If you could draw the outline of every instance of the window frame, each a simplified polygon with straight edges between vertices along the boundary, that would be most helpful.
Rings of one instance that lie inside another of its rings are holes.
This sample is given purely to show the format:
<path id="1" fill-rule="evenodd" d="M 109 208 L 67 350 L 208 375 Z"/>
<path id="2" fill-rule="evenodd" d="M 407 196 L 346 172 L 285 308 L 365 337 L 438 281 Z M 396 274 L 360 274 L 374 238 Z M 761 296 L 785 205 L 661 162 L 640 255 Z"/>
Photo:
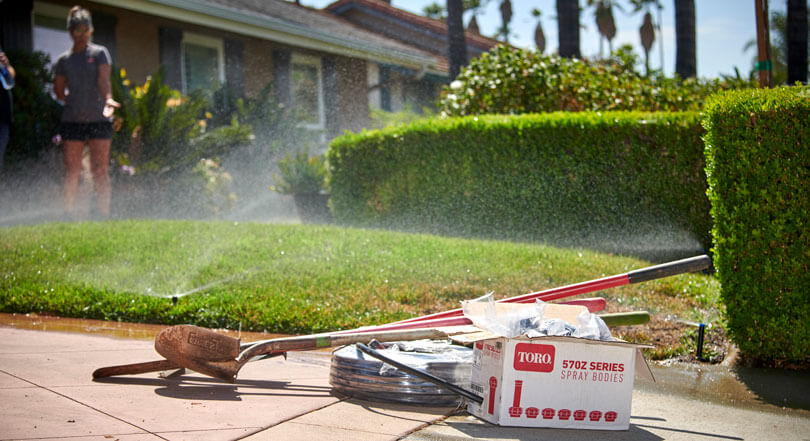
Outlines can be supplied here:
<path id="1" fill-rule="evenodd" d="M 65 17 L 67 17 L 70 7 L 44 2 L 34 2 L 31 14 L 32 38 L 33 50 L 45 52 L 50 58 L 50 65 L 53 66 L 61 54 L 70 49 L 71 45 L 71 40 L 70 35 L 65 26 Z M 46 39 L 54 44 L 41 45 L 37 44 L 42 42 L 37 37 L 38 33 L 37 28 L 42 29 L 52 34 Z M 46 20 L 53 21 L 54 25 L 43 24 L 38 24 L 37 17 L 41 17 Z M 60 26 L 55 24 L 60 22 Z M 58 39 L 59 43 L 55 43 Z"/>
<path id="2" fill-rule="evenodd" d="M 314 66 L 316 70 L 317 82 L 317 103 L 318 123 L 313 123 L 302 122 L 298 124 L 300 127 L 312 130 L 324 130 L 326 127 L 326 114 L 324 94 L 324 85 L 323 62 L 322 57 L 315 55 L 310 55 L 298 53 L 292 53 L 290 61 L 290 97 L 291 103 L 294 108 L 297 104 L 295 101 L 295 94 L 294 73 L 296 65 L 305 65 Z"/>
<path id="3" fill-rule="evenodd" d="M 183 94 L 187 94 L 191 92 L 188 88 L 186 72 L 186 43 L 213 49 L 217 51 L 217 80 L 220 85 L 224 84 L 226 80 L 225 73 L 224 46 L 224 42 L 222 38 L 208 36 L 184 31 L 182 37 L 180 44 L 180 65 L 181 89 Z"/>

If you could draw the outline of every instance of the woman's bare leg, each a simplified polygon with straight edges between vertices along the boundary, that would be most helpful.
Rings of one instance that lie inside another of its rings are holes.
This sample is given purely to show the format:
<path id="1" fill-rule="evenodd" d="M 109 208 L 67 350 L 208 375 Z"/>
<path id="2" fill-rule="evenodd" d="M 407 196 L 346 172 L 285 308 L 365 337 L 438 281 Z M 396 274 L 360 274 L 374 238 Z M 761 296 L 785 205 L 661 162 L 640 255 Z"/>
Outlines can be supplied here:
<path id="1" fill-rule="evenodd" d="M 65 168 L 65 172 L 63 184 L 64 198 L 64 209 L 66 214 L 70 216 L 76 216 L 75 201 L 78 190 L 78 182 L 82 167 L 82 159 L 85 141 L 77 141 L 65 140 L 63 143 L 63 157 Z"/>
<path id="2" fill-rule="evenodd" d="M 110 216 L 110 207 L 111 191 L 110 180 L 108 170 L 111 140 L 109 139 L 92 139 L 88 141 L 90 153 L 90 162 L 96 200 L 96 206 L 98 214 L 106 219 Z"/>

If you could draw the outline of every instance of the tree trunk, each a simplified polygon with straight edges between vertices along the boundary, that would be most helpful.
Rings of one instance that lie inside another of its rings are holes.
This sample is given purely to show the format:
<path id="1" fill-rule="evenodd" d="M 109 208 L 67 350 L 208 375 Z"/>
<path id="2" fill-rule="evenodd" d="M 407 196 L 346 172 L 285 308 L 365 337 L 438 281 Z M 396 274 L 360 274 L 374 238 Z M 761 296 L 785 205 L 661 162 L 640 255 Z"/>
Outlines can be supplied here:
<path id="1" fill-rule="evenodd" d="M 676 66 L 675 71 L 680 77 L 684 79 L 696 76 L 696 29 L 695 6 L 694 0 L 675 0 L 676 50 Z"/>
<path id="2" fill-rule="evenodd" d="M 787 60 L 788 64 L 787 69 L 787 84 L 792 85 L 798 82 L 806 83 L 808 80 L 808 13 L 806 0 L 787 0 Z"/>
<path id="3" fill-rule="evenodd" d="M 768 14 L 769 10 L 767 0 L 755 0 L 755 8 L 757 28 L 757 62 L 755 69 L 758 75 L 760 88 L 768 88 L 772 87 L 772 80 L 773 76 L 769 25 Z"/>
<path id="4" fill-rule="evenodd" d="M 578 0 L 556 0 L 556 6 L 558 18 L 559 50 L 560 57 L 575 58 L 581 58 L 580 49 L 579 14 L 579 7 Z"/>
<path id="5" fill-rule="evenodd" d="M 467 54 L 463 23 L 463 9 L 462 0 L 447 0 L 449 53 L 450 71 L 450 77 L 451 81 L 456 78 L 463 66 L 467 64 Z"/>

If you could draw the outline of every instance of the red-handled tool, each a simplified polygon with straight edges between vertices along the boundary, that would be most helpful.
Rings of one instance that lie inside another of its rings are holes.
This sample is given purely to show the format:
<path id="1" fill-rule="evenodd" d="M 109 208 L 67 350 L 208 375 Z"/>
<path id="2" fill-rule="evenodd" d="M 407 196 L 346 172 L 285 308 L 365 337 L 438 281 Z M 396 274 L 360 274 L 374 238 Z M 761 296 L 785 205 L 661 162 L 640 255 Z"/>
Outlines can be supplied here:
<path id="1" fill-rule="evenodd" d="M 626 273 L 536 292 L 499 300 L 496 302 L 511 303 L 530 303 L 539 300 L 547 302 L 586 293 L 590 293 L 610 288 L 647 281 L 679 274 L 705 270 L 711 267 L 711 259 L 706 255 L 702 255 L 632 271 Z M 455 309 L 392 323 L 397 324 L 415 322 L 443 318 L 455 317 L 463 315 L 462 308 Z"/>

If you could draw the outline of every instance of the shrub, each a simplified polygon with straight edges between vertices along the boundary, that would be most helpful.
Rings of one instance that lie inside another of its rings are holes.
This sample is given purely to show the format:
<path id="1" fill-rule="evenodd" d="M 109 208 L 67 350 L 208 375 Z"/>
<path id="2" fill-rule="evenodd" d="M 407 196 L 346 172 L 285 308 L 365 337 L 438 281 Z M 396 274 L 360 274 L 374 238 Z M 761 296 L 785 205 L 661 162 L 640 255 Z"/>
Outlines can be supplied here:
<path id="1" fill-rule="evenodd" d="M 692 111 L 701 109 L 706 97 L 718 90 L 730 88 L 751 87 L 752 83 L 740 79 L 726 78 L 722 80 L 680 80 L 659 75 L 645 77 L 634 70 L 635 58 L 627 49 L 619 50 L 612 59 L 595 62 L 544 55 L 531 51 L 501 45 L 474 59 L 444 91 L 440 106 L 441 112 L 446 115 L 459 116 L 491 113 L 506 114 L 537 113 L 559 111 L 600 111 L 623 110 L 648 111 Z"/>
<path id="2" fill-rule="evenodd" d="M 441 234 L 550 242 L 563 245 L 578 245 L 643 254 L 651 252 L 678 250 L 689 255 L 709 244 L 710 221 L 703 162 L 702 130 L 696 113 L 559 113 L 554 114 L 436 119 L 378 131 L 346 135 L 333 141 L 328 152 L 332 206 L 336 221 L 357 226 L 382 227 Z M 675 231 L 678 237 L 665 237 Z"/>
<path id="3" fill-rule="evenodd" d="M 46 86 L 52 82 L 52 76 L 48 68 L 49 58 L 46 54 L 39 52 L 29 52 L 10 50 L 6 54 L 17 72 L 15 87 L 11 90 L 13 99 L 13 121 L 9 143 L 7 148 L 6 163 L 13 164 L 21 161 L 37 159 L 43 151 L 51 142 L 52 137 L 56 135 L 62 108 L 49 94 Z"/>
<path id="4" fill-rule="evenodd" d="M 408 124 L 420 120 L 434 117 L 436 112 L 428 108 L 423 108 L 421 113 L 414 110 L 412 106 L 407 106 L 400 111 L 394 112 L 386 111 L 381 109 L 372 107 L 370 110 L 370 128 L 375 129 L 380 129 L 391 126 Z"/>
<path id="5" fill-rule="evenodd" d="M 289 153 L 278 161 L 279 174 L 273 174 L 276 184 L 270 189 L 282 194 L 292 195 L 311 194 L 320 194 L 325 192 L 327 172 L 325 161 L 325 157 L 322 155 L 310 156 L 307 150 L 301 150 L 294 154 Z"/>
<path id="6" fill-rule="evenodd" d="M 711 100 L 706 109 L 706 158 L 713 227 L 715 266 L 722 286 L 721 297 L 726 304 L 729 332 L 741 351 L 751 359 L 774 364 L 790 361 L 806 362 L 810 360 L 810 304 L 807 290 L 810 285 L 810 234 L 808 229 L 810 198 L 807 187 L 810 176 L 810 152 L 806 146 L 810 136 L 810 87 L 799 87 L 770 90 L 752 90 L 721 94 Z"/>
<path id="7" fill-rule="evenodd" d="M 198 179 L 193 180 L 197 187 L 202 187 L 195 192 L 200 200 L 197 205 L 205 208 L 204 212 L 213 214 L 218 216 L 231 210 L 237 201 L 236 195 L 231 190 L 232 177 L 229 173 L 223 170 L 217 161 L 210 159 L 201 159 L 193 169 L 193 173 Z"/>
<path id="8" fill-rule="evenodd" d="M 124 69 L 114 69 L 112 83 L 114 98 L 123 105 L 116 112 L 116 132 L 113 140 L 112 155 L 121 167 L 115 167 L 116 198 L 121 200 L 114 203 L 119 217 L 140 216 L 203 217 L 207 215 L 220 215 L 232 207 L 236 199 L 230 191 L 230 176 L 218 162 L 205 159 L 220 156 L 251 142 L 252 130 L 250 125 L 240 125 L 237 121 L 218 127 L 208 126 L 212 116 L 207 110 L 210 105 L 205 93 L 199 92 L 184 97 L 179 91 L 170 89 L 163 81 L 163 69 L 160 69 L 141 86 L 133 86 L 127 78 Z"/>
<path id="9" fill-rule="evenodd" d="M 137 172 L 163 174 L 171 171 L 184 170 L 194 167 L 201 158 L 216 156 L 239 145 L 247 143 L 252 133 L 250 126 L 229 125 L 208 130 L 207 121 L 211 115 L 207 110 L 209 103 L 204 93 L 198 92 L 185 97 L 178 91 L 170 89 L 163 81 L 164 71 L 162 67 L 141 86 L 132 87 L 123 70 L 114 69 L 112 82 L 114 97 L 123 105 L 116 112 L 118 129 L 113 140 L 113 151 L 121 162 L 134 167 Z"/>
<path id="10" fill-rule="evenodd" d="M 289 108 L 280 103 L 273 94 L 274 85 L 271 80 L 256 96 L 248 97 L 237 94 L 227 85 L 222 85 L 214 94 L 210 120 L 213 127 L 228 126 L 235 123 L 240 126 L 246 125 L 252 128 L 255 139 L 252 144 L 269 156 L 296 148 L 303 143 L 311 143 L 315 140 L 320 138 L 320 133 L 314 133 L 301 127 Z"/>

